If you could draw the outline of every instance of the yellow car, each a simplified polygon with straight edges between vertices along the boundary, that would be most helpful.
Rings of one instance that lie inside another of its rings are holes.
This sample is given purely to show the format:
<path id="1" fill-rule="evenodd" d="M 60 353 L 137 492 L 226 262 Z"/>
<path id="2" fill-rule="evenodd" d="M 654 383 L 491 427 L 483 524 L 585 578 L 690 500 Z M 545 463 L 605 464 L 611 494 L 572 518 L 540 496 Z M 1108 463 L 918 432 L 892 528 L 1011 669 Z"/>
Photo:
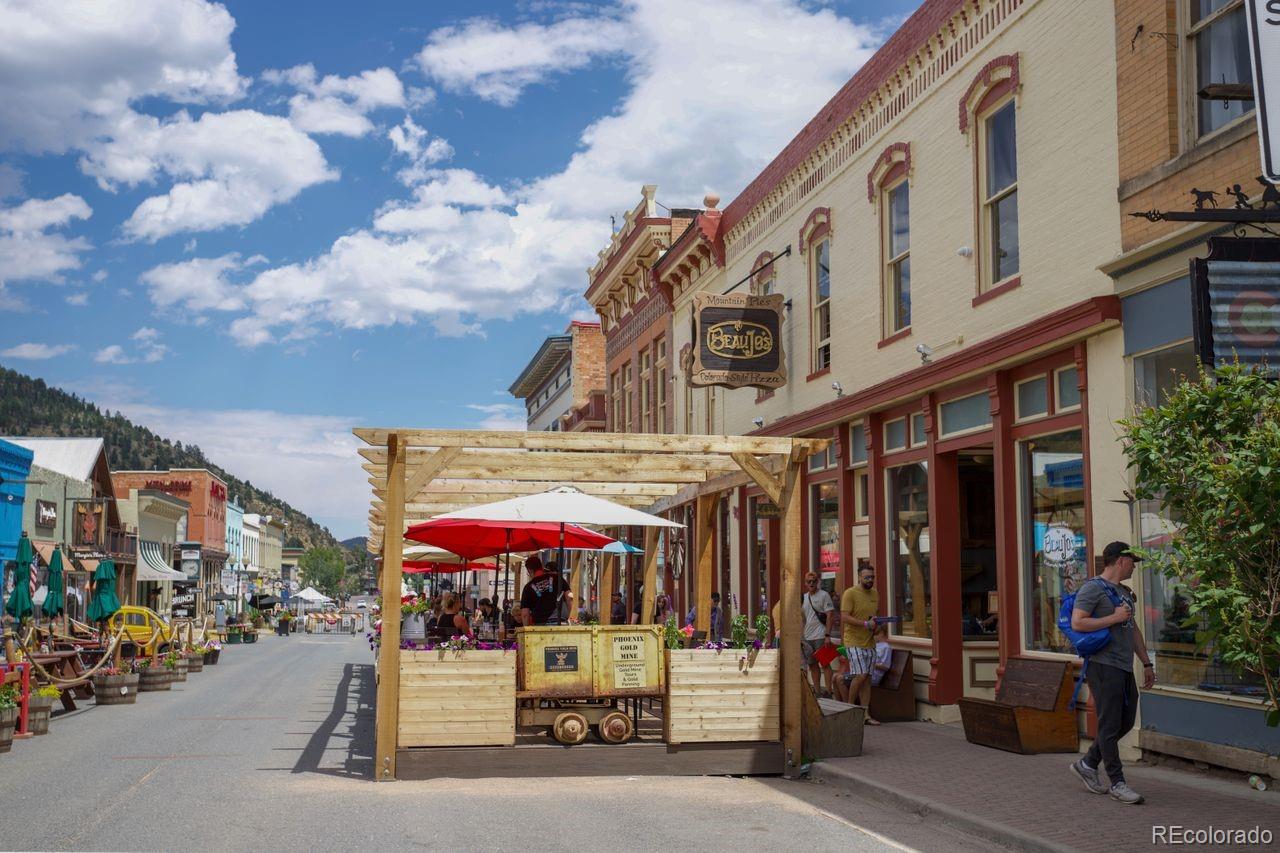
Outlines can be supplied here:
<path id="1" fill-rule="evenodd" d="M 110 629 L 113 634 L 123 625 L 126 631 L 126 637 L 135 644 L 139 655 L 149 655 L 167 652 L 172 634 L 172 630 L 162 617 L 149 608 L 129 605 L 124 605 L 110 618 Z"/>

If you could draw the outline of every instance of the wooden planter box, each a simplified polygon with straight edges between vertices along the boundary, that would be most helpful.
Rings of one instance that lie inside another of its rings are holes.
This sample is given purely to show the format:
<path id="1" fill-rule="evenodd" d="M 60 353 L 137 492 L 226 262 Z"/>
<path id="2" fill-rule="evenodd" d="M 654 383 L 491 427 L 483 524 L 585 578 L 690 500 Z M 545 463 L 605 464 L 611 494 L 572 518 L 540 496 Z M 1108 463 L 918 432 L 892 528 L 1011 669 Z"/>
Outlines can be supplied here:
<path id="1" fill-rule="evenodd" d="M 664 738 L 669 743 L 760 741 L 772 742 L 780 740 L 780 678 L 778 650 L 668 650 L 666 654 L 667 691 L 664 706 Z"/>
<path id="2" fill-rule="evenodd" d="M 0 753 L 8 753 L 11 749 L 18 718 L 19 708 L 0 710 Z"/>
<path id="3" fill-rule="evenodd" d="M 398 747 L 513 745 L 515 737 L 516 652 L 498 650 L 454 652 L 437 650 L 429 651 L 400 652 Z"/>
<path id="4" fill-rule="evenodd" d="M 93 679 L 95 705 L 112 705 L 135 704 L 138 692 L 139 674 L 131 674 L 110 675 L 97 675 Z"/>
<path id="5" fill-rule="evenodd" d="M 34 690 L 29 699 L 27 729 L 33 735 L 47 735 L 53 705 L 57 699 L 50 697 L 35 695 Z"/>

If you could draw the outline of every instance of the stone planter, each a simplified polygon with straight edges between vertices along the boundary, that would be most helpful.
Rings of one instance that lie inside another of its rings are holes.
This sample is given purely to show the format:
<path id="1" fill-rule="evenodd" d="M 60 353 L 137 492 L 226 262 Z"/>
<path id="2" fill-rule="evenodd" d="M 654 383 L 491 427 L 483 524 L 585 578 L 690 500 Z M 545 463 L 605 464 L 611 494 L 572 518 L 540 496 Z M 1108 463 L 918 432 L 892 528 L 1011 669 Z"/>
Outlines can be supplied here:
<path id="1" fill-rule="evenodd" d="M 205 653 L 202 657 L 204 666 L 210 666 L 218 664 L 220 654 L 220 650 L 221 649 Z"/>
<path id="2" fill-rule="evenodd" d="M 187 656 L 185 660 L 187 667 L 187 672 L 190 673 L 201 672 L 203 668 L 203 656 L 198 654 Z"/>
<path id="3" fill-rule="evenodd" d="M 170 671 L 162 666 L 153 666 L 138 672 L 138 692 L 147 692 L 170 691 L 172 684 L 172 675 Z"/>
<path id="4" fill-rule="evenodd" d="M 50 696 L 40 696 L 33 693 L 30 697 L 28 707 L 28 729 L 32 735 L 42 735 L 47 734 L 53 705 L 58 699 Z"/>
<path id="5" fill-rule="evenodd" d="M 7 753 L 11 749 L 18 718 L 19 709 L 15 708 L 0 710 L 0 753 Z"/>
<path id="6" fill-rule="evenodd" d="M 728 649 L 724 650 L 667 650 L 667 693 L 664 705 L 664 739 L 669 743 L 759 741 L 779 741 L 781 737 L 779 651 L 774 649 L 754 650 Z"/>
<path id="7" fill-rule="evenodd" d="M 96 705 L 112 705 L 135 704 L 139 686 L 139 675 L 134 673 L 115 675 L 97 675 L 92 679 Z"/>

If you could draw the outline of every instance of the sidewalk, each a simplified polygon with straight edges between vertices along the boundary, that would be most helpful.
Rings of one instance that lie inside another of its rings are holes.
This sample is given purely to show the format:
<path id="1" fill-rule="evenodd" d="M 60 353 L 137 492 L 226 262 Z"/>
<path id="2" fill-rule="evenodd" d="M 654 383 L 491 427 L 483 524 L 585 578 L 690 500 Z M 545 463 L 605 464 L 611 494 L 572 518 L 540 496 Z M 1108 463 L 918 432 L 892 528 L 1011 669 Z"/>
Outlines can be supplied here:
<path id="1" fill-rule="evenodd" d="M 810 778 L 855 790 L 862 795 L 936 819 L 1012 849 L 1109 851 L 1151 848 L 1154 826 L 1181 826 L 1188 830 L 1269 828 L 1273 837 L 1271 844 L 1236 849 L 1280 850 L 1280 792 L 1257 792 L 1244 783 L 1202 778 L 1192 773 L 1155 767 L 1126 766 L 1127 782 L 1148 799 L 1143 805 L 1129 806 L 1089 792 L 1067 768 L 1074 756 L 1062 754 L 1024 756 L 969 744 L 959 727 L 918 722 L 889 724 L 866 729 L 863 756 L 815 762 Z"/>

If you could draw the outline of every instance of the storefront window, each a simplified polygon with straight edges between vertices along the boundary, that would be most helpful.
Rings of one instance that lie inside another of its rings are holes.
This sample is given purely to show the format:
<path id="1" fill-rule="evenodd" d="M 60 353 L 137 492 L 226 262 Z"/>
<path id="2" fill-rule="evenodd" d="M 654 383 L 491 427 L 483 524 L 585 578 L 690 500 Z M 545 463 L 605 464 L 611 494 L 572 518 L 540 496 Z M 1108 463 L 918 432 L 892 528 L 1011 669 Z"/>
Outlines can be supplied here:
<path id="1" fill-rule="evenodd" d="M 814 558 L 812 564 L 823 580 L 823 586 L 834 588 L 834 579 L 841 565 L 839 522 L 839 487 L 836 481 L 812 485 L 812 519 Z"/>
<path id="2" fill-rule="evenodd" d="M 904 636 L 927 638 L 931 636 L 930 543 L 928 504 L 928 480 L 927 461 L 888 469 L 889 519 L 890 552 L 892 561 L 893 614 L 902 618 L 897 631 Z"/>
<path id="3" fill-rule="evenodd" d="M 1212 643 L 1198 646 L 1196 634 L 1204 626 L 1189 614 L 1190 598 L 1184 580 L 1166 576 L 1153 566 L 1145 569 L 1146 605 L 1144 615 L 1145 637 L 1156 666 L 1159 683 L 1172 686 L 1245 695 L 1263 695 L 1262 682 L 1257 676 L 1241 675 L 1221 662 Z M 1135 398 L 1138 405 L 1149 405 L 1164 399 L 1185 375 L 1196 376 L 1196 363 L 1191 343 L 1185 343 L 1134 358 Z M 1144 549 L 1167 550 L 1172 549 L 1172 538 L 1181 526 L 1180 519 L 1155 501 L 1139 501 L 1139 542 Z"/>
<path id="4" fill-rule="evenodd" d="M 1084 494 L 1084 467 L 1081 432 L 1073 431 L 1022 442 L 1022 456 L 1024 515 L 1024 535 L 1027 548 L 1027 646 L 1033 650 L 1070 653 L 1071 648 L 1057 627 L 1056 620 L 1063 596 L 1075 591 L 1088 576 Z"/>

